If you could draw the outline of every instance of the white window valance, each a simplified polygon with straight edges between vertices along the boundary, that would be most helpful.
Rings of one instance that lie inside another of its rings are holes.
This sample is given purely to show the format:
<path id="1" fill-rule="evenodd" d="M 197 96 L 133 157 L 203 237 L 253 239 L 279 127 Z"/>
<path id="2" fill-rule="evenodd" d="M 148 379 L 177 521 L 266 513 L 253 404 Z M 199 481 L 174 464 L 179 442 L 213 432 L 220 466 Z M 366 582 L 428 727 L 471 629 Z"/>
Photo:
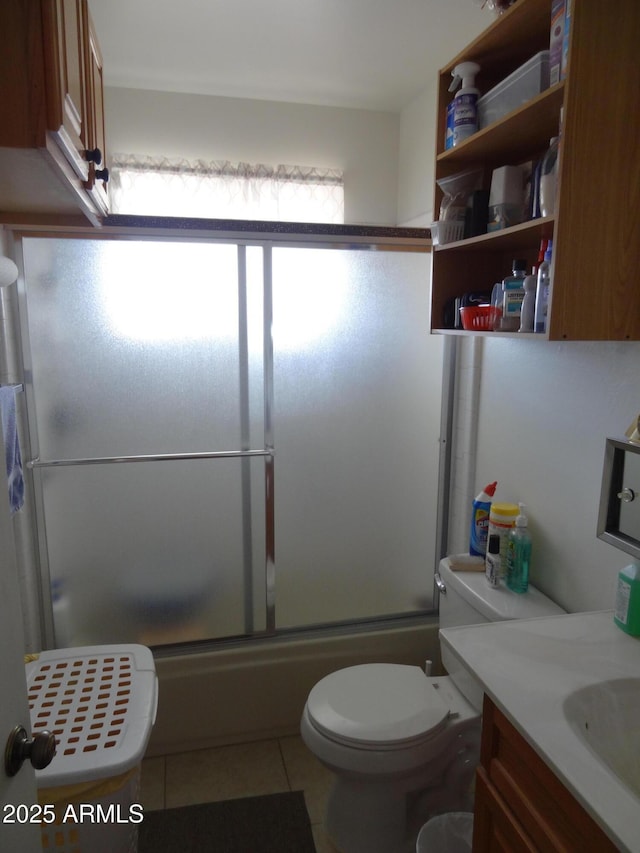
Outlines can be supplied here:
<path id="1" fill-rule="evenodd" d="M 226 161 L 190 161 L 148 156 L 117 154 L 111 157 L 110 199 L 112 212 L 121 214 L 303 222 L 344 223 L 344 184 L 342 172 L 337 169 L 280 165 L 274 167 L 260 164 L 233 163 Z"/>

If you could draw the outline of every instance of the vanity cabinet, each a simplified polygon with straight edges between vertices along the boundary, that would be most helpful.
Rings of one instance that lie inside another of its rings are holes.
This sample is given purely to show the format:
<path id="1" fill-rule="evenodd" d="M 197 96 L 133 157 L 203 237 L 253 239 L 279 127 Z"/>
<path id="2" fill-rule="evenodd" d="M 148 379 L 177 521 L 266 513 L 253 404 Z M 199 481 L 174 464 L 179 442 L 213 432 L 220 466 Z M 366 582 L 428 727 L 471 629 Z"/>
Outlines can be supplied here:
<path id="1" fill-rule="evenodd" d="M 473 853 L 512 853 L 516 851 L 597 851 L 601 853 L 614 853 L 618 849 L 489 698 L 484 696 L 481 759 L 476 776 Z"/>
<path id="2" fill-rule="evenodd" d="M 21 221 L 33 217 L 41 219 L 50 214 L 66 218 L 81 215 L 97 225 L 108 212 L 102 73 L 102 59 L 86 0 L 30 0 L 26 2 L 0 2 L 0 29 L 3 34 L 3 49 L 0 53 L 0 212 L 3 221 L 10 221 L 19 212 Z"/>
<path id="3" fill-rule="evenodd" d="M 558 135 L 562 112 L 561 146 L 555 214 L 494 232 L 435 247 L 432 256 L 432 331 L 443 331 L 445 309 L 452 299 L 468 292 L 491 292 L 493 285 L 511 273 L 512 258 L 525 258 L 529 269 L 536 263 L 541 238 L 553 238 L 552 282 L 546 334 L 535 336 L 556 340 L 640 340 L 640 289 L 636 283 L 640 266 L 640 146 L 640 69 L 637 46 L 640 35 L 640 4 L 635 0 L 621 0 L 608 10 L 600 0 L 572 0 L 567 77 L 450 150 L 445 150 L 446 109 L 453 96 L 448 90 L 453 67 L 461 61 L 475 61 L 482 67 L 475 84 L 485 93 L 538 52 L 549 48 L 551 0 L 519 0 L 439 72 L 435 180 L 473 168 L 483 170 L 483 187 L 489 190 L 493 168 L 541 159 L 552 137 Z M 435 184 L 433 217 L 437 219 L 443 192 Z M 457 332 L 461 334 L 510 334 L 487 332 Z"/>

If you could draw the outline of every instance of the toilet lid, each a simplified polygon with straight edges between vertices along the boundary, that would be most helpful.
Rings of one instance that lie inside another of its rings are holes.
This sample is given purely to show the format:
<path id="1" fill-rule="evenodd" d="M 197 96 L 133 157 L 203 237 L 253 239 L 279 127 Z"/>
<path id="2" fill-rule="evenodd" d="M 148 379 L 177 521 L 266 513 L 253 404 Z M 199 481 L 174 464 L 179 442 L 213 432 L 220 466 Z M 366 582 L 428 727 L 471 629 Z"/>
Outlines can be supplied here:
<path id="1" fill-rule="evenodd" d="M 383 747 L 425 740 L 440 731 L 446 724 L 449 709 L 430 680 L 419 667 L 389 664 L 366 664 L 338 670 L 318 682 L 310 692 L 306 708 L 315 727 L 329 738 L 352 743 L 359 746 Z"/>

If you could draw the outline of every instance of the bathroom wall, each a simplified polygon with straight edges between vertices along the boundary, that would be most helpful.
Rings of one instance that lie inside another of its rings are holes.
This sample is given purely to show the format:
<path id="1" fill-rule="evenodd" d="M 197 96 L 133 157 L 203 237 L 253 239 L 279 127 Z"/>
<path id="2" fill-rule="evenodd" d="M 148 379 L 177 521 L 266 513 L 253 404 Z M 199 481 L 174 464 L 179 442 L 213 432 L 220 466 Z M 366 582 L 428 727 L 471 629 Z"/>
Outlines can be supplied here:
<path id="1" fill-rule="evenodd" d="M 455 453 L 458 477 L 453 496 L 449 550 L 453 552 L 467 550 L 471 499 L 486 483 L 498 479 L 497 500 L 527 503 L 533 542 L 532 581 L 569 612 L 611 608 L 616 574 L 631 558 L 597 538 L 596 529 L 606 436 L 621 436 L 640 411 L 640 343 L 573 342 L 555 343 L 538 340 L 494 339 L 465 340 L 462 347 Z"/>
<path id="2" fill-rule="evenodd" d="M 433 215 L 433 190 L 436 131 L 436 108 L 437 80 L 435 79 L 405 107 L 400 116 L 398 183 L 398 223 L 408 227 L 428 227 L 437 217 Z"/>
<path id="3" fill-rule="evenodd" d="M 395 225 L 397 221 L 397 181 L 399 116 L 393 113 L 164 92 L 107 87 L 105 93 L 105 108 L 110 151 L 192 159 L 241 161 L 252 163 L 310 165 L 343 169 L 345 181 L 345 221 L 352 224 Z"/>

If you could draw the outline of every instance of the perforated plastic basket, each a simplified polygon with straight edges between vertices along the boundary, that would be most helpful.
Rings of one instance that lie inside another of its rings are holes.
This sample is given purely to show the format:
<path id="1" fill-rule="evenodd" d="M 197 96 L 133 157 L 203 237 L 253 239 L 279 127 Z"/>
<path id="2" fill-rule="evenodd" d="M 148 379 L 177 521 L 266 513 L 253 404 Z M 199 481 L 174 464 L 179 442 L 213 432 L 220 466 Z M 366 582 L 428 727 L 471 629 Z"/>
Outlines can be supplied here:
<path id="1" fill-rule="evenodd" d="M 157 706 L 157 680 L 153 658 L 149 649 L 139 644 L 84 647 L 43 652 L 36 660 L 25 665 L 33 733 L 47 729 L 55 734 L 57 742 L 56 754 L 49 767 L 36 772 L 39 802 L 54 804 L 56 812 L 56 824 L 41 825 L 43 849 L 66 853 L 129 853 L 137 848 L 137 824 L 129 819 L 138 795 L 140 766 L 155 719 Z M 85 807 L 84 818 L 74 822 L 73 813 L 80 815 L 80 806 Z"/>

